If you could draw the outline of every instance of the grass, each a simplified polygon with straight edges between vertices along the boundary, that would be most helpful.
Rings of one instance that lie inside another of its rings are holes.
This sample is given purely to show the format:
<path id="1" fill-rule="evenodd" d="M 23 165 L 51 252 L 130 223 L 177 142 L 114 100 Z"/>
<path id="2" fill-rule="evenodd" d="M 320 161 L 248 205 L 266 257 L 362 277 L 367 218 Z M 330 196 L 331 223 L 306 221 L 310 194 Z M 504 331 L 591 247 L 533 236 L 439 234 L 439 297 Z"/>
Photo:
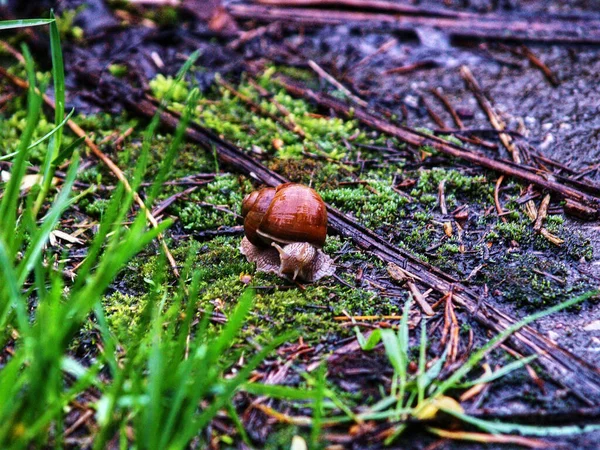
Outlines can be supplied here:
<path id="1" fill-rule="evenodd" d="M 174 296 L 166 295 L 166 276 L 163 269 L 154 272 L 148 301 L 127 345 L 118 344 L 108 326 L 102 301 L 106 289 L 133 258 L 171 224 L 167 220 L 156 228 L 148 230 L 144 213 L 131 214 L 134 195 L 118 185 L 104 210 L 94 239 L 73 283 L 66 284 L 61 272 L 60 255 L 53 255 L 47 245 L 51 233 L 73 201 L 72 187 L 78 172 L 78 141 L 64 148 L 61 141 L 62 129 L 68 119 L 64 117 L 64 77 L 58 32 L 55 20 L 5 22 L 0 28 L 49 24 L 56 100 L 55 128 L 42 139 L 32 144 L 32 138 L 42 111 L 42 93 L 46 86 L 37 86 L 33 62 L 28 51 L 24 48 L 29 85 L 26 127 L 20 137 L 19 148 L 13 157 L 10 180 L 4 185 L 0 208 L 0 296 L 0 323 L 2 327 L 2 347 L 12 348 L 10 356 L 0 371 L 0 447 L 27 448 L 34 446 L 64 447 L 64 411 L 83 392 L 93 389 L 98 397 L 93 405 L 98 428 L 93 447 L 102 449 L 116 435 L 126 440 L 127 431 L 132 428 L 138 448 L 183 448 L 205 428 L 220 410 L 231 403 L 231 398 L 249 375 L 272 350 L 291 336 L 285 335 L 272 341 L 246 360 L 246 364 L 232 376 L 230 370 L 240 354 L 233 346 L 252 306 L 254 295 L 252 291 L 245 291 L 224 327 L 211 327 L 211 311 L 204 311 L 197 320 L 196 303 L 192 300 L 198 295 L 201 273 L 192 266 L 192 255 L 188 258 Z M 79 361 L 70 355 L 69 349 L 76 334 L 90 322 L 103 339 L 101 349 L 88 361 Z M 21 189 L 32 147 L 46 145 L 42 181 L 26 192 Z M 157 194 L 180 144 L 188 115 L 184 118 L 147 199 L 150 203 Z M 139 161 L 134 171 L 132 186 L 139 186 L 145 172 L 156 120 L 150 125 Z M 51 182 L 58 163 L 68 158 L 70 162 L 67 176 L 54 196 Z M 193 108 L 197 91 L 192 91 L 185 102 Z M 159 267 L 167 267 L 163 258 Z"/>
<path id="2" fill-rule="evenodd" d="M 61 447 L 68 445 L 67 418 L 84 394 L 94 414 L 93 447 L 100 449 L 118 442 L 122 448 L 182 448 L 208 445 L 214 420 L 226 421 L 236 435 L 219 437 L 228 446 L 239 440 L 252 445 L 251 433 L 238 413 L 240 398 L 266 397 L 304 415 L 295 418 L 267 409 L 278 420 L 299 427 L 310 426 L 308 434 L 294 427 L 312 449 L 325 445 L 327 428 L 376 421 L 388 427 L 387 443 L 400 439 L 410 421 L 427 420 L 443 412 L 487 433 L 550 436 L 589 431 L 596 428 L 563 427 L 555 428 L 483 421 L 465 414 L 454 395 L 480 383 L 491 383 L 535 361 L 533 356 L 507 363 L 490 374 L 476 375 L 483 360 L 505 337 L 534 320 L 583 301 L 595 293 L 588 293 L 531 315 L 471 353 L 470 358 L 447 374 L 442 371 L 447 353 L 429 360 L 432 342 L 423 319 L 418 338 L 409 331 L 410 301 L 383 302 L 367 288 L 346 289 L 327 282 L 303 290 L 282 290 L 282 281 L 267 275 L 253 275 L 253 284 L 274 290 L 253 292 L 240 283 L 240 275 L 253 270 L 237 252 L 238 239 L 216 238 L 205 244 L 180 244 L 174 253 L 181 266 L 181 278 L 173 279 L 164 254 L 154 250 L 153 241 L 172 224 L 169 220 L 150 230 L 144 214 L 135 211 L 132 193 L 119 183 L 111 193 L 87 204 L 100 221 L 74 280 L 63 277 L 64 261 L 68 256 L 47 245 L 62 218 L 83 202 L 73 191 L 75 180 L 91 182 L 90 190 L 102 186 L 102 173 L 98 167 L 79 173 L 80 143 L 63 133 L 65 123 L 75 117 L 73 110 L 65 116 L 65 86 L 59 28 L 53 18 L 0 23 L 0 29 L 49 25 L 53 80 L 56 103 L 54 123 L 39 134 L 39 123 L 43 118 L 41 94 L 48 87 L 46 77 L 38 85 L 33 60 L 25 46 L 26 72 L 29 83 L 26 118 L 15 152 L 1 158 L 12 162 L 10 180 L 3 185 L 0 206 L 0 318 L 3 354 L 0 369 L 0 448 Z M 219 103 L 187 85 L 183 79 L 198 55 L 192 55 L 176 77 L 158 77 L 150 84 L 156 96 L 182 113 L 182 120 L 171 140 L 157 136 L 158 119 L 151 120 L 138 146 L 119 155 L 122 165 L 135 161 L 128 173 L 134 191 L 146 180 L 153 180 L 144 197 L 149 207 L 172 193 L 162 191 L 165 180 L 201 167 L 216 170 L 217 176 L 206 188 L 197 190 L 185 207 L 173 206 L 184 230 L 211 229 L 236 222 L 219 211 L 206 212 L 195 205 L 193 200 L 224 205 L 235 211 L 251 183 L 246 179 L 220 172 L 216 154 L 201 154 L 185 146 L 184 131 L 190 120 L 198 120 L 246 148 L 257 144 L 273 157 L 268 163 L 300 182 L 314 182 L 327 200 L 402 244 L 441 264 L 446 254 L 460 256 L 457 243 L 448 239 L 433 256 L 427 248 L 440 237 L 441 229 L 432 227 L 438 183 L 446 179 L 449 207 L 459 206 L 467 194 L 484 203 L 490 201 L 491 185 L 484 175 L 467 176 L 450 169 L 403 171 L 403 176 L 416 178 L 411 194 L 420 204 L 410 203 L 391 188 L 396 168 L 366 168 L 363 175 L 374 190 L 339 184 L 350 180 L 344 161 L 356 152 L 338 144 L 342 140 L 382 146 L 386 137 L 371 137 L 354 122 L 313 116 L 309 106 L 279 90 L 274 97 L 294 115 L 309 137 L 306 143 L 278 124 L 250 113 L 232 95 L 221 91 Z M 379 398 L 353 398 L 327 379 L 327 363 L 322 361 L 315 371 L 295 373 L 291 386 L 254 383 L 250 377 L 277 348 L 295 341 L 299 331 L 309 344 L 327 347 L 328 339 L 352 333 L 333 321 L 333 314 L 394 314 L 403 304 L 403 313 L 398 330 L 376 328 L 367 340 L 356 326 L 356 339 L 366 354 L 383 348 L 392 374 L 391 385 L 382 384 Z M 338 253 L 340 264 L 362 265 L 367 273 L 381 269 L 381 263 L 362 253 L 347 253 L 350 244 L 332 236 L 325 250 Z M 42 181 L 28 189 L 22 189 L 28 164 L 40 164 Z M 275 115 L 278 111 L 244 82 L 238 89 Z M 85 358 L 78 355 L 76 341 L 82 336 L 96 336 Z M 137 287 L 126 300 L 121 292 L 109 293 L 117 281 Z M 329 159 L 311 165 L 301 158 L 305 148 Z M 67 176 L 57 189 L 53 181 L 57 167 L 68 162 Z M 520 222 L 505 237 L 518 237 L 531 230 Z M 272 90 L 268 73 L 258 81 Z M 283 146 L 273 146 L 273 138 L 281 139 Z M 430 428 L 430 432 L 441 436 L 444 430 Z M 342 274 L 353 284 L 353 274 Z"/>

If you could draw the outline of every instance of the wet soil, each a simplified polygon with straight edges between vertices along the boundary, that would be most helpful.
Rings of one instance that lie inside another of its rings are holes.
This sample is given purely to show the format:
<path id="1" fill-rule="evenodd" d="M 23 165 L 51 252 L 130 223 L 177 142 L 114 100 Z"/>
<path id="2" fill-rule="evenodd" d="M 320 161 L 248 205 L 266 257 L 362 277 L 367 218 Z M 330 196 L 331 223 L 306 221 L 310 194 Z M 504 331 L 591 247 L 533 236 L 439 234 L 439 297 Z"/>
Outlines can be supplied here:
<path id="1" fill-rule="evenodd" d="M 600 155 L 600 48 L 588 46 L 548 45 L 527 45 L 545 63 L 560 82 L 555 88 L 545 77 L 543 73 L 525 58 L 512 54 L 507 47 L 481 41 L 453 42 L 442 30 L 426 29 L 418 30 L 415 37 L 374 30 L 365 30 L 364 26 L 327 26 L 313 32 L 287 34 L 283 41 L 289 50 L 286 59 L 301 66 L 308 58 L 315 61 L 372 104 L 383 105 L 395 112 L 410 127 L 439 128 L 429 116 L 421 97 L 425 96 L 428 103 L 450 128 L 455 127 L 451 117 L 441 104 L 429 93 L 430 89 L 441 89 L 457 110 L 462 110 L 465 128 L 490 129 L 490 123 L 458 71 L 461 65 L 469 66 L 482 89 L 511 130 L 518 131 L 526 137 L 522 140 L 550 157 L 582 172 L 597 162 Z M 600 330 L 590 330 L 600 318 L 600 309 L 590 303 L 577 312 L 561 313 L 540 321 L 533 327 L 593 364 L 600 364 Z M 522 2 L 483 2 L 466 2 L 466 9 L 451 1 L 456 10 L 514 13 L 597 13 L 597 2 Z M 573 275 L 581 271 L 600 277 L 600 228 L 597 224 L 568 219 L 570 229 L 582 231 L 594 247 L 594 259 L 589 262 L 565 261 Z M 246 47 L 244 56 L 249 60 L 269 53 L 270 39 L 250 42 Z M 390 69 L 428 62 L 427 68 L 412 70 L 406 74 L 386 74 Z M 398 42 L 358 67 L 361 60 L 374 53 L 394 36 Z M 501 303 L 501 309 L 517 316 L 523 314 L 510 304 Z M 500 146 L 499 155 L 510 160 L 507 150 Z M 419 2 L 419 6 L 439 6 L 438 2 Z M 587 178 L 597 181 L 600 177 L 597 171 Z"/>
<path id="2" fill-rule="evenodd" d="M 59 11 L 86 5 L 74 23 L 86 30 L 86 44 L 67 43 L 65 47 L 69 107 L 76 107 L 79 112 L 120 111 L 121 105 L 108 86 L 103 85 L 103 76 L 111 64 L 126 63 L 137 70 L 128 73 L 132 83 L 140 87 L 158 73 L 174 74 L 190 52 L 198 49 L 202 52 L 198 64 L 205 69 L 194 74 L 201 89 L 208 89 L 216 73 L 235 76 L 242 72 L 244 62 L 266 58 L 305 68 L 306 59 L 313 59 L 372 105 L 382 105 L 397 113 L 404 123 L 412 127 L 439 128 L 428 115 L 422 96 L 449 127 L 454 127 L 451 117 L 428 91 L 439 87 L 461 114 L 467 128 L 490 129 L 489 122 L 458 72 L 461 65 L 468 65 L 485 93 L 501 114 L 509 128 L 523 135 L 522 141 L 548 156 L 582 172 L 598 162 L 600 154 L 600 47 L 559 45 L 528 45 L 531 51 L 547 65 L 560 83 L 555 87 L 526 59 L 495 43 L 452 41 L 442 30 L 418 29 L 416 35 L 397 34 L 350 25 L 301 30 L 285 27 L 250 41 L 236 51 L 225 46 L 231 39 L 214 32 L 204 22 L 191 18 L 182 25 L 151 28 L 130 26 L 122 27 L 108 6 L 100 0 L 81 1 L 69 0 L 57 3 Z M 556 314 L 533 325 L 539 331 L 594 365 L 600 365 L 600 307 L 590 301 L 577 310 Z M 475 12 L 501 11 L 507 14 L 530 13 L 597 13 L 598 1 L 558 1 L 466 0 L 449 2 L 450 9 Z M 594 245 L 594 258 L 590 261 L 564 261 L 572 277 L 581 272 L 600 280 L 600 228 L 599 224 L 569 219 L 568 226 L 583 233 Z M 518 318 L 527 313 L 509 303 L 495 300 L 492 295 L 487 301 Z M 593 448 L 598 435 L 590 435 L 570 439 L 577 448 Z M 491 395 L 500 406 L 510 406 L 511 386 Z M 404 74 L 386 74 L 391 68 L 426 63 L 423 67 Z M 34 7 L 21 5 L 12 9 L 18 17 L 35 16 Z M 397 41 L 384 52 L 371 56 L 384 44 L 394 37 Z M 154 51 L 165 64 L 159 69 L 151 56 Z M 419 6 L 439 7 L 439 1 L 422 1 Z M 600 181 L 600 170 L 587 175 L 590 180 Z M 38 52 L 43 52 L 45 43 L 36 42 Z M 498 151 L 508 159 L 508 153 L 501 146 Z M 553 395 L 548 393 L 547 406 L 551 406 Z M 370 56 L 369 62 L 356 66 L 360 61 Z M 284 53 L 275 53 L 273 48 L 284 49 Z M 241 23 L 241 29 L 251 26 Z"/>

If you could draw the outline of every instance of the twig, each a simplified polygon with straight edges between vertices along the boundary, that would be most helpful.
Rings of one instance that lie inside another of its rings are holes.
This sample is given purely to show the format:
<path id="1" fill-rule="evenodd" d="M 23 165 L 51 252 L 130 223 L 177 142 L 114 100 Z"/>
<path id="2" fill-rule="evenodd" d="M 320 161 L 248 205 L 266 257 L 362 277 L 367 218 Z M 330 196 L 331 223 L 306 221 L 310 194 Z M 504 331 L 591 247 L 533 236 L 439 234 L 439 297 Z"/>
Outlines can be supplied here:
<path id="1" fill-rule="evenodd" d="M 420 14 L 441 17 L 468 17 L 472 14 L 439 9 L 424 8 L 410 5 L 401 4 L 393 1 L 385 0 L 258 0 L 255 2 L 266 5 L 296 7 L 301 6 L 330 7 L 369 9 L 387 11 L 396 13 L 411 14 Z"/>
<path id="2" fill-rule="evenodd" d="M 433 110 L 424 95 L 421 95 L 421 99 L 426 109 L 428 114 L 433 121 L 439 126 L 442 132 L 448 130 L 447 126 L 441 117 L 436 113 Z"/>
<path id="3" fill-rule="evenodd" d="M 242 33 L 240 35 L 238 38 L 228 43 L 227 47 L 231 49 L 236 50 L 245 43 L 258 37 L 270 32 L 275 31 L 280 28 L 280 24 L 276 22 L 265 26 L 258 27 Z"/>
<path id="4" fill-rule="evenodd" d="M 495 129 L 499 131 L 504 131 L 506 127 L 504 122 L 494 110 L 491 104 L 482 91 L 478 83 L 473 76 L 469 68 L 463 65 L 460 70 L 461 75 L 466 82 L 468 87 L 472 91 L 481 107 L 487 115 L 490 122 Z M 514 162 L 518 164 L 521 163 L 521 159 L 518 148 L 514 144 L 510 135 L 502 132 L 499 136 L 500 140 L 512 156 Z"/>
<path id="5" fill-rule="evenodd" d="M 477 136 L 473 136 L 472 133 L 476 132 L 487 131 L 489 130 L 471 130 L 465 129 L 464 124 L 446 96 L 438 89 L 432 89 L 429 91 L 439 99 L 450 114 L 459 130 L 452 130 L 447 128 L 441 131 L 443 133 L 458 133 L 457 137 L 463 141 L 479 145 L 496 150 L 498 145 L 487 141 Z M 460 132 L 467 133 L 471 133 L 469 138 L 460 136 Z M 492 131 L 496 132 L 498 131 L 494 130 Z"/>
<path id="6" fill-rule="evenodd" d="M 86 411 L 68 428 L 64 431 L 64 437 L 68 437 L 70 435 L 75 431 L 83 424 L 88 421 L 91 417 L 93 417 L 95 413 L 93 409 L 86 409 Z"/>
<path id="7" fill-rule="evenodd" d="M 356 96 L 323 69 L 315 62 L 309 59 L 308 64 L 319 76 L 327 81 L 345 94 L 349 98 L 356 103 L 364 107 L 368 107 L 368 103 Z"/>
<path id="8" fill-rule="evenodd" d="M 445 186 L 446 180 L 444 179 L 439 182 L 438 188 L 438 197 L 441 211 L 444 216 L 448 216 L 448 213 L 445 196 Z M 451 237 L 453 233 L 452 221 L 443 221 L 443 228 L 446 236 Z"/>
<path id="9" fill-rule="evenodd" d="M 550 196 L 548 193 L 542 200 L 538 209 L 537 216 L 534 225 L 534 231 L 538 232 L 538 233 L 542 231 L 543 222 L 547 215 L 549 203 L 550 203 Z"/>
<path id="10" fill-rule="evenodd" d="M 461 395 L 459 399 L 462 403 L 469 400 L 483 391 L 489 384 L 487 383 L 481 383 L 473 386 L 469 389 L 463 393 Z M 488 363 L 483 363 L 482 366 L 484 370 L 484 375 L 488 376 L 492 374 L 491 368 Z"/>
<path id="11" fill-rule="evenodd" d="M 152 214 L 156 217 L 160 216 L 164 210 L 180 198 L 185 196 L 193 192 L 197 189 L 197 186 L 193 186 L 183 191 L 172 195 L 160 203 L 153 209 Z"/>
<path id="12" fill-rule="evenodd" d="M 384 315 L 382 316 L 334 316 L 334 321 L 340 321 L 344 322 L 349 321 L 367 321 L 390 320 L 401 320 L 402 316 L 400 315 Z"/>
<path id="13" fill-rule="evenodd" d="M 460 130 L 464 130 L 464 125 L 458 114 L 453 107 L 445 95 L 438 89 L 433 89 L 433 88 L 429 91 L 438 98 L 442 103 L 448 111 L 452 117 L 456 125 Z"/>
<path id="14" fill-rule="evenodd" d="M 525 46 L 521 46 L 520 49 L 523 55 L 536 67 L 541 70 L 544 75 L 549 82 L 555 87 L 560 85 L 558 79 L 546 64 L 533 53 L 530 49 Z"/>
<path id="15" fill-rule="evenodd" d="M 530 364 L 526 364 L 525 366 L 529 376 L 532 380 L 540 389 L 545 394 L 545 387 L 544 382 L 537 374 Z M 514 350 L 503 344 L 500 347 L 515 358 L 521 359 L 524 357 L 520 353 Z"/>
<path id="16" fill-rule="evenodd" d="M 200 241 L 214 239 L 212 238 L 223 236 L 239 236 L 243 235 L 244 231 L 243 226 L 239 226 L 227 227 L 221 227 L 216 230 L 205 230 L 196 232 L 189 235 L 173 235 L 172 237 L 175 239 L 181 239 L 185 238 L 192 237 L 196 240 Z"/>
<path id="17" fill-rule="evenodd" d="M 452 431 L 431 427 L 427 427 L 428 431 L 440 437 L 456 440 L 462 440 L 478 442 L 490 444 L 496 443 L 503 444 L 514 444 L 525 447 L 538 449 L 543 448 L 550 448 L 551 444 L 548 442 L 537 439 L 530 438 L 514 435 L 496 435 L 478 432 Z"/>
<path id="18" fill-rule="evenodd" d="M 363 58 L 357 63 L 348 69 L 347 72 L 350 72 L 365 64 L 373 58 L 379 54 L 387 52 L 391 48 L 397 44 L 397 38 L 391 38 L 383 44 L 374 52 L 368 55 Z"/>
<path id="19" fill-rule="evenodd" d="M 501 185 L 504 178 L 504 175 L 500 175 L 496 183 L 495 184 L 494 195 L 494 199 L 495 207 L 499 217 L 501 218 L 502 222 L 506 223 L 507 221 L 506 217 L 504 217 L 504 212 L 500 203 L 499 198 L 499 190 Z"/>
<path id="20" fill-rule="evenodd" d="M 252 111 L 268 118 L 281 125 L 288 130 L 299 134 L 303 137 L 305 137 L 304 131 L 296 129 L 297 127 L 283 120 L 270 112 L 252 100 L 252 99 L 238 91 L 231 85 L 221 78 L 218 75 L 214 80 L 222 87 L 229 91 L 247 105 L 249 106 Z"/>
<path id="21" fill-rule="evenodd" d="M 396 264 L 389 262 L 387 268 L 387 270 L 390 276 L 395 280 L 403 282 L 407 285 L 414 299 L 419 305 L 425 314 L 432 317 L 435 313 L 431 307 L 427 302 L 424 297 L 408 274 Z"/>
<path id="22" fill-rule="evenodd" d="M 259 404 L 255 404 L 254 408 L 258 409 L 267 415 L 275 419 L 279 422 L 299 426 L 312 426 L 312 418 L 307 416 L 292 416 L 277 411 L 265 405 Z"/>
<path id="23" fill-rule="evenodd" d="M 397 75 L 410 73 L 422 69 L 431 69 L 437 67 L 437 63 L 432 60 L 426 60 L 390 69 L 383 72 L 383 76 L 384 75 L 398 74 Z"/>
<path id="24" fill-rule="evenodd" d="M 437 28 L 453 38 L 467 38 L 469 43 L 474 39 L 482 38 L 491 40 L 541 42 L 568 44 L 600 44 L 600 22 L 597 18 L 581 16 L 578 20 L 556 15 L 515 15 L 508 18 L 504 15 L 497 14 L 477 15 L 464 13 L 446 12 L 447 17 L 416 10 L 413 15 L 399 14 L 393 11 L 378 10 L 370 11 L 364 10 L 364 2 L 355 0 L 355 4 L 360 2 L 362 9 L 348 10 L 325 9 L 314 7 L 301 7 L 291 8 L 252 4 L 229 4 L 226 9 L 235 19 L 259 21 L 265 23 L 281 22 L 298 26 L 345 25 L 349 23 L 370 31 L 382 29 L 409 32 L 415 32 L 418 28 L 425 27 Z M 582 28 L 589 31 L 581 34 Z M 398 7 L 403 6 L 395 2 Z"/>

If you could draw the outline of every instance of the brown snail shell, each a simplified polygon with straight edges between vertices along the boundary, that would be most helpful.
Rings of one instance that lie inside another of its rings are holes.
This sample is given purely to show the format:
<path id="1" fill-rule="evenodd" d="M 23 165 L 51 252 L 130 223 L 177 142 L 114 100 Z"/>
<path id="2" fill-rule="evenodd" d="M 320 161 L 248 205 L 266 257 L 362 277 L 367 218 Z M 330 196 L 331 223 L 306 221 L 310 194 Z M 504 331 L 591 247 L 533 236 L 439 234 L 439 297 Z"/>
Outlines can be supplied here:
<path id="1" fill-rule="evenodd" d="M 244 218 L 244 229 L 246 237 L 255 245 L 260 246 L 267 246 L 270 244 L 263 241 L 258 234 L 257 231 L 272 200 L 275 195 L 275 188 L 265 188 L 254 192 L 245 197 L 242 204 L 242 215 Z"/>
<path id="2" fill-rule="evenodd" d="M 287 183 L 274 188 L 266 188 L 249 194 L 244 200 L 242 206 L 242 216 L 244 216 L 244 228 L 246 236 L 255 246 L 270 246 L 273 242 L 282 245 L 298 242 L 307 242 L 319 248 L 324 245 L 327 233 L 327 212 L 325 204 L 322 199 L 316 191 L 304 185 L 293 183 Z"/>
<path id="3" fill-rule="evenodd" d="M 334 273 L 335 267 L 332 260 L 320 248 L 325 244 L 327 229 L 327 214 L 326 205 L 316 191 L 304 185 L 292 183 L 287 183 L 274 188 L 266 188 L 249 194 L 244 200 L 242 206 L 245 236 L 242 242 L 241 250 L 248 260 L 257 264 L 257 271 L 272 272 L 311 282 Z"/>

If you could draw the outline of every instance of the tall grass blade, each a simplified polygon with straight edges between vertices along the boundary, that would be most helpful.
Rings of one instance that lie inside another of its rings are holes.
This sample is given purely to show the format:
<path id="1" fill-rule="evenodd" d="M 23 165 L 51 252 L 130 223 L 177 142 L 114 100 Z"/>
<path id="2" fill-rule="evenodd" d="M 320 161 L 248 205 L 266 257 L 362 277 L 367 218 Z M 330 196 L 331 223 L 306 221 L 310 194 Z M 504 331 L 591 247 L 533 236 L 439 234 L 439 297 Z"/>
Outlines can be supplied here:
<path id="1" fill-rule="evenodd" d="M 50 131 L 42 137 L 36 141 L 29 145 L 28 150 L 30 150 L 36 147 L 47 140 L 51 137 L 55 135 L 58 131 L 62 129 L 75 112 L 73 108 L 64 119 L 56 126 Z M 84 138 L 79 138 L 82 139 Z"/>
<path id="2" fill-rule="evenodd" d="M 325 377 L 326 369 L 325 365 L 321 365 L 318 370 L 316 378 L 315 393 L 315 399 L 313 405 L 312 427 L 310 437 L 310 449 L 316 449 L 320 447 L 321 431 L 323 418 L 323 414 L 322 410 L 325 393 Z"/>
<path id="3" fill-rule="evenodd" d="M 475 426 L 491 434 L 503 434 L 518 433 L 525 436 L 552 437 L 569 435 L 585 433 L 600 430 L 600 424 L 582 425 L 558 426 L 536 426 L 502 422 L 489 421 L 473 417 L 455 410 L 441 408 L 444 412 L 453 416 L 465 422 Z"/>
<path id="4" fill-rule="evenodd" d="M 446 380 L 439 385 L 434 394 L 436 396 L 442 395 L 445 391 L 456 386 L 464 376 L 466 376 L 481 360 L 486 354 L 515 332 L 527 325 L 541 318 L 559 311 L 568 308 L 599 294 L 600 291 L 595 290 L 583 294 L 549 308 L 526 317 L 522 320 L 510 326 L 490 340 L 482 347 L 473 353 L 469 359 Z"/>
<path id="5" fill-rule="evenodd" d="M 51 19 L 55 19 L 50 22 L 50 39 L 52 66 L 52 71 L 54 87 L 55 101 L 55 125 L 58 130 L 55 135 L 55 154 L 51 156 L 53 160 L 58 153 L 62 142 L 62 127 L 59 125 L 64 122 L 65 106 L 65 81 L 63 57 L 58 26 L 54 16 L 54 12 L 51 12 Z"/>
<path id="6" fill-rule="evenodd" d="M 54 17 L 49 19 L 28 19 L 10 20 L 0 21 L 0 31 L 5 30 L 28 27 L 46 25 L 55 21 Z"/>
<path id="7" fill-rule="evenodd" d="M 505 376 L 510 373 L 523 367 L 538 358 L 538 355 L 534 354 L 527 357 L 518 359 L 491 373 L 474 380 L 459 384 L 458 387 L 461 388 L 467 388 L 479 384 L 485 384 Z"/>

